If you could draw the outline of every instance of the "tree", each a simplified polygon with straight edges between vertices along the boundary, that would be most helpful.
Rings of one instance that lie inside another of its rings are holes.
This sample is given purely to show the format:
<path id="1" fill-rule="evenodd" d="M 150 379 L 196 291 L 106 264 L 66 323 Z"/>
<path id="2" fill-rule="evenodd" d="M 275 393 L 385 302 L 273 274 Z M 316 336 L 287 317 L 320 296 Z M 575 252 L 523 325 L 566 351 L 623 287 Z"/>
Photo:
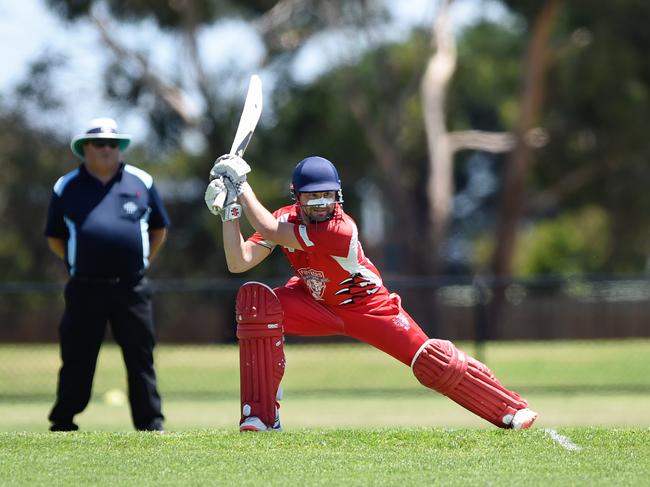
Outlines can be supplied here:
<path id="1" fill-rule="evenodd" d="M 355 154 L 349 174 L 370 176 L 386 196 L 388 254 L 401 256 L 390 269 L 410 273 L 430 273 L 435 268 L 432 241 L 444 242 L 452 209 L 451 204 L 468 150 L 505 149 L 515 140 L 515 149 L 504 164 L 501 215 L 492 272 L 507 275 L 516 243 L 516 231 L 521 220 L 561 212 L 561 204 L 576 207 L 601 196 L 607 198 L 606 209 L 614 214 L 611 269 L 625 261 L 621 268 L 638 268 L 649 238 L 631 235 L 642 223 L 646 203 L 639 205 L 625 185 L 645 179 L 642 124 L 646 116 L 647 74 L 642 52 L 649 44 L 642 20 L 648 12 L 644 1 L 616 0 L 607 11 L 586 2 L 511 0 L 502 2 L 517 19 L 519 31 L 507 25 L 466 29 L 456 40 L 449 35 L 449 22 L 444 21 L 449 1 L 440 2 L 437 28 L 426 34 L 418 30 L 408 42 L 388 44 L 372 28 L 383 18 L 379 1 L 354 1 L 283 0 L 278 2 L 210 2 L 206 1 L 152 2 L 107 1 L 103 17 L 96 8 L 98 1 L 49 0 L 49 4 L 64 17 L 73 20 L 93 19 L 115 57 L 108 93 L 128 106 L 144 105 L 157 138 L 170 144 L 164 158 L 174 160 L 173 176 L 203 181 L 206 160 L 228 147 L 241 105 L 216 88 L 248 78 L 242 72 L 215 79 L 201 64 L 198 35 L 203 27 L 225 17 L 240 17 L 257 29 L 266 47 L 265 65 L 277 79 L 275 96 L 278 111 L 289 97 L 314 98 L 304 113 L 293 102 L 258 135 L 249 156 L 258 160 L 254 177 L 272 182 L 268 197 L 278 200 L 286 182 L 278 174 L 286 174 L 287 159 L 293 161 L 310 149 L 297 150 L 296 133 L 347 162 L 345 152 Z M 315 82 L 312 90 L 294 84 L 288 68 L 290 60 L 307 40 L 323 32 L 339 32 L 359 26 L 367 54 L 337 67 Z M 136 52 L 121 45 L 110 18 L 132 21 L 152 19 L 164 30 L 184 39 L 191 81 L 155 71 L 144 47 Z M 505 56 L 496 59 L 455 50 L 474 35 L 476 50 L 508 30 L 515 31 L 508 43 L 528 38 L 533 50 L 504 50 Z M 478 86 L 464 73 L 471 73 L 473 61 L 493 67 L 499 79 L 494 92 L 483 90 L 481 101 L 469 86 Z M 186 129 L 201 133 L 207 143 L 204 151 L 192 154 L 173 152 Z M 510 85 L 514 66 L 522 66 L 522 80 L 529 79 L 519 93 Z M 209 224 L 193 213 L 186 218 L 191 229 L 206 229 Z M 199 111 L 186 105 L 186 92 L 200 97 Z M 445 55 L 451 71 L 434 81 L 444 71 L 434 68 Z M 618 80 L 601 67 L 610 63 L 621 73 Z M 473 113 L 489 113 L 489 123 L 477 123 Z M 324 109 L 325 105 L 342 102 L 344 107 L 334 110 Z M 433 53 L 426 45 L 437 36 Z M 428 140 L 422 130 L 423 117 L 428 128 Z M 504 86 L 513 93 L 505 103 Z M 319 114 L 337 118 L 329 121 L 319 120 Z M 422 100 L 416 89 L 422 79 Z M 273 133 L 277 140 L 263 136 L 264 132 Z M 428 193 L 423 176 L 429 175 Z M 364 146 L 351 151 L 351 144 Z"/>
<path id="2" fill-rule="evenodd" d="M 547 0 L 541 4 L 534 18 L 534 22 L 525 56 L 525 73 L 522 86 L 521 99 L 517 124 L 514 130 L 515 141 L 514 150 L 506 164 L 504 184 L 501 194 L 501 207 L 496 239 L 497 243 L 492 266 L 493 274 L 498 277 L 510 276 L 518 225 L 521 218 L 526 179 L 532 156 L 532 150 L 536 143 L 533 130 L 540 120 L 546 84 L 546 74 L 548 67 L 550 46 L 549 40 L 556 18 L 560 2 L 556 0 Z"/>
<path id="3" fill-rule="evenodd" d="M 223 258 L 218 251 L 221 244 L 214 223 L 206 213 L 197 211 L 196 202 L 202 198 L 196 189 L 204 183 L 209 161 L 229 148 L 234 128 L 233 124 L 241 110 L 241 99 L 228 94 L 232 87 L 247 80 L 249 74 L 237 71 L 236 67 L 225 73 L 208 73 L 201 56 L 199 38 L 202 29 L 224 19 L 243 19 L 255 28 L 268 47 L 264 63 L 280 74 L 299 46 L 316 33 L 329 29 L 340 29 L 372 20 L 374 2 L 354 1 L 319 2 L 312 0 L 286 0 L 272 3 L 249 0 L 245 2 L 217 2 L 194 0 L 168 2 L 76 0 L 48 0 L 48 5 L 62 17 L 72 22 L 89 22 L 94 25 L 113 59 L 106 75 L 106 94 L 111 100 L 129 110 L 139 106 L 147 116 L 151 134 L 149 138 L 156 150 L 153 158 L 166 160 L 164 168 L 152 166 L 152 171 L 164 173 L 157 181 L 178 185 L 180 181 L 195 192 L 193 199 L 177 198 L 169 207 L 174 222 L 182 221 L 182 227 L 171 232 L 167 248 L 183 254 L 169 269 L 187 275 L 191 272 L 212 272 L 223 265 L 206 266 L 203 256 L 207 254 L 210 261 Z M 136 23 L 152 19 L 164 33 L 179 38 L 178 68 L 170 73 L 156 70 L 151 61 L 151 51 L 155 46 L 140 46 L 136 49 L 130 48 L 123 42 L 115 26 L 119 22 Z M 278 179 L 267 169 L 268 154 L 260 150 L 264 156 L 259 158 L 253 178 L 263 181 Z M 194 144 L 191 151 L 184 151 L 180 141 L 188 132 L 205 143 Z M 248 152 L 254 159 L 256 147 L 254 143 Z M 263 141 L 256 135 L 260 147 Z M 189 103 L 191 93 L 194 103 Z"/>
<path id="4" fill-rule="evenodd" d="M 287 61 L 301 43 L 316 33 L 325 29 L 356 25 L 371 21 L 375 3 L 362 0 L 321 2 L 314 0 L 283 0 L 273 3 L 256 0 L 214 2 L 206 0 L 187 0 L 164 2 L 109 0 L 105 2 L 98 0 L 48 0 L 48 5 L 61 16 L 71 21 L 89 21 L 96 26 L 104 43 L 115 57 L 108 80 L 107 93 L 117 101 L 127 104 L 141 104 L 154 97 L 154 108 L 148 111 L 151 126 L 160 143 L 177 145 L 184 130 L 190 129 L 203 134 L 208 154 L 215 154 L 228 145 L 224 139 L 223 115 L 233 111 L 232 101 L 227 99 L 216 87 L 228 79 L 215 80 L 208 75 L 200 54 L 198 37 L 202 28 L 228 18 L 242 18 L 254 25 L 267 45 L 267 64 Z M 179 69 L 190 76 L 174 79 L 154 69 L 145 46 L 139 50 L 130 49 L 117 37 L 113 22 L 138 22 L 152 18 L 160 28 L 179 37 L 187 60 Z M 199 97 L 199 113 L 190 102 L 189 92 Z M 245 77 L 234 68 L 223 77 Z M 100 13 L 99 4 L 107 5 L 107 13 Z"/>
<path id="5" fill-rule="evenodd" d="M 429 173 L 427 185 L 427 192 L 429 200 L 429 213 L 430 231 L 428 237 L 431 248 L 439 248 L 446 240 L 454 193 L 454 184 L 453 161 L 455 152 L 468 149 L 492 152 L 506 152 L 513 148 L 513 137 L 507 133 L 498 133 L 474 130 L 449 132 L 446 127 L 446 102 L 449 85 L 456 68 L 457 59 L 456 44 L 449 15 L 449 11 L 452 0 L 444 0 L 440 2 L 439 11 L 432 28 L 432 39 L 435 50 L 428 63 L 422 81 L 422 99 L 429 154 Z M 431 263 L 430 270 L 436 272 L 438 258 Z"/>
<path id="6" fill-rule="evenodd" d="M 548 133 L 548 142 L 539 153 L 539 162 L 533 166 L 529 187 L 537 189 L 538 193 L 526 206 L 528 215 L 547 215 L 567 211 L 575 212 L 596 202 L 604 208 L 610 222 L 609 233 L 602 238 L 610 243 L 608 257 L 599 272 L 637 272 L 645 270 L 650 240 L 647 212 L 650 202 L 644 182 L 649 175 L 646 161 L 650 155 L 644 121 L 650 116 L 649 100 L 650 72 L 645 54 L 650 46 L 650 39 L 644 20 L 650 13 L 650 5 L 645 2 L 630 0 L 620 0 L 604 6 L 582 1 L 565 3 L 557 32 L 566 41 L 556 44 L 553 54 L 547 107 L 544 111 L 543 123 Z"/>

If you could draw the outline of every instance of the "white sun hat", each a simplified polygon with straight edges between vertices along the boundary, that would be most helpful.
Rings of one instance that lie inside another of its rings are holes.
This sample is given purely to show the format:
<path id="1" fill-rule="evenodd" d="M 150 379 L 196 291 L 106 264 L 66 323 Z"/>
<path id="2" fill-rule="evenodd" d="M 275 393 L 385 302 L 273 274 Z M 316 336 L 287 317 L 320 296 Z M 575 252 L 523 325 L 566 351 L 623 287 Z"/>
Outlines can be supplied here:
<path id="1" fill-rule="evenodd" d="M 83 160 L 84 158 L 83 146 L 88 140 L 97 139 L 114 139 L 118 141 L 119 150 L 124 151 L 128 146 L 131 139 L 130 135 L 118 133 L 117 123 L 112 118 L 97 118 L 90 121 L 87 126 L 86 131 L 82 134 L 75 136 L 70 143 L 71 150 L 76 156 Z"/>

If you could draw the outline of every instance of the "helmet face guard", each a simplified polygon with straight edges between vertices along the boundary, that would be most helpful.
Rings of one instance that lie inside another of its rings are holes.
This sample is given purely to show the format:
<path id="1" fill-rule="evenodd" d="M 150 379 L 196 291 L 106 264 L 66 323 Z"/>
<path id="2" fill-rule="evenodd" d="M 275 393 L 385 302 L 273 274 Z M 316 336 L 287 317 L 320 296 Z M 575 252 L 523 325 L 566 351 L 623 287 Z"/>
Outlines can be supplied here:
<path id="1" fill-rule="evenodd" d="M 316 199 L 312 199 L 302 205 L 305 206 L 312 207 L 317 207 L 326 206 L 334 204 L 338 201 L 337 198 L 327 198 L 323 197 Z"/>
<path id="2" fill-rule="evenodd" d="M 327 159 L 317 156 L 311 156 L 300 161 L 294 170 L 292 175 L 291 192 L 294 198 L 298 201 L 298 193 L 304 193 L 325 192 L 332 191 L 336 193 L 336 197 L 334 201 L 328 202 L 320 200 L 328 200 L 328 198 L 322 198 L 310 201 L 309 206 L 321 206 L 343 201 L 340 178 L 334 165 Z"/>

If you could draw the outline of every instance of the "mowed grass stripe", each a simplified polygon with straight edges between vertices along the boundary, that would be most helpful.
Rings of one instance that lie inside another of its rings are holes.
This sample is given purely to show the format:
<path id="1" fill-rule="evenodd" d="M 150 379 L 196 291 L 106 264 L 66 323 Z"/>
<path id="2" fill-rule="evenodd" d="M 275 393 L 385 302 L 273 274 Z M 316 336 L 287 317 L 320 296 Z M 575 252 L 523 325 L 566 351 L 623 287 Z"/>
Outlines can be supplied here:
<path id="1" fill-rule="evenodd" d="M 337 344 L 301 345 L 289 343 L 286 348 L 288 365 L 283 384 L 282 418 L 285 429 L 354 427 L 359 428 L 429 426 L 487 428 L 491 426 L 440 395 L 421 386 L 407 367 L 373 348 L 360 344 Z M 540 414 L 538 428 L 556 428 L 568 426 L 650 426 L 650 377 L 647 373 L 650 339 L 553 342 L 490 342 L 485 350 L 486 361 L 505 385 L 522 393 Z M 235 428 L 238 419 L 239 399 L 238 351 L 236 345 L 162 346 L 157 350 L 157 364 L 167 429 L 173 431 L 201 428 Z M 54 398 L 58 360 L 57 345 L 5 345 L 0 345 L 0 431 L 45 431 L 48 425 L 46 418 Z M 127 403 L 110 400 L 109 391 L 125 391 L 125 373 L 118 348 L 108 343 L 101 351 L 91 404 L 77 419 L 83 430 L 130 431 L 132 427 Z M 472 344 L 460 344 L 467 352 L 472 352 Z"/>
<path id="2" fill-rule="evenodd" d="M 483 358 L 505 385 L 522 391 L 570 393 L 575 390 L 598 390 L 603 393 L 650 393 L 650 377 L 647 373 L 650 339 L 628 340 L 569 341 L 563 342 L 488 342 Z M 400 393 L 409 391 L 418 394 L 424 393 L 409 368 L 383 353 L 364 344 L 327 344 L 309 345 L 289 343 L 286 347 L 287 367 L 283 384 L 295 391 L 335 393 L 342 391 Z M 215 345 L 183 346 L 163 344 L 156 349 L 156 362 L 160 390 L 165 395 L 232 395 L 237 396 L 239 387 L 238 352 L 236 345 Z M 0 383 L 2 387 L 0 398 L 45 397 L 54 394 L 59 363 L 57 345 L 0 344 Z M 114 388 L 125 388 L 125 374 L 120 351 L 114 344 L 105 344 L 100 353 L 94 387 L 96 397 Z M 471 355 L 475 347 L 470 343 L 458 343 Z"/>
<path id="3" fill-rule="evenodd" d="M 0 433 L 0 484 L 11 485 L 271 485 L 295 486 L 312 485 L 581 485 L 589 486 L 647 485 L 647 473 L 650 469 L 650 429 L 568 428 L 558 432 L 583 448 L 573 452 L 559 445 L 541 429 L 525 431 L 412 428 L 366 430 L 347 429 L 325 430 L 313 429 L 277 434 L 248 434 L 219 430 L 200 430 L 160 435 L 153 433 L 76 433 L 70 434 L 26 433 Z"/>

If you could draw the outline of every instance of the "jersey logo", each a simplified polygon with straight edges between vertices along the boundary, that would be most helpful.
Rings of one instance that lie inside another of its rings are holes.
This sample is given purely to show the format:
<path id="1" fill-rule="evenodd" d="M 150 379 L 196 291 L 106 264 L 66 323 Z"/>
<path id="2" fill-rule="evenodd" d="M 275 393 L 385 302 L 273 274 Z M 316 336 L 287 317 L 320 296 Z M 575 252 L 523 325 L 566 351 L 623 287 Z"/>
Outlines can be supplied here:
<path id="1" fill-rule="evenodd" d="M 393 324 L 397 327 L 402 328 L 407 331 L 411 328 L 410 324 L 407 318 L 401 313 L 399 313 L 399 314 L 392 318 L 392 320 Z"/>
<path id="2" fill-rule="evenodd" d="M 138 209 L 138 208 L 137 204 L 131 201 L 130 201 L 123 203 L 122 207 L 126 214 L 131 215 L 135 214 Z"/>
<path id="3" fill-rule="evenodd" d="M 325 277 L 324 272 L 308 268 L 302 268 L 297 270 L 297 272 L 300 277 L 305 283 L 309 289 L 314 299 L 319 300 L 323 300 L 323 295 L 328 281 Z"/>

